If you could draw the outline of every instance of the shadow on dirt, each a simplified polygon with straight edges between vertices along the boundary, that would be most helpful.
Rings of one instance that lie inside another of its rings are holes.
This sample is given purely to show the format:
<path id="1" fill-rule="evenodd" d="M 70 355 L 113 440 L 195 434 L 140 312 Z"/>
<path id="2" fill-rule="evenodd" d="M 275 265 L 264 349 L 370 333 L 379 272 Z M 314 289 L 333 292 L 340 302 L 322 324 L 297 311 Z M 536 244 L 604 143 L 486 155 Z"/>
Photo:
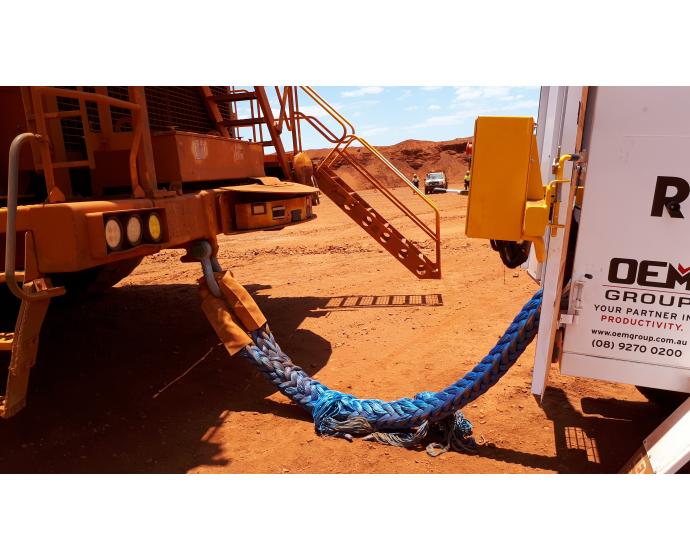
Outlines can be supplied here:
<path id="1" fill-rule="evenodd" d="M 481 447 L 480 455 L 496 460 L 519 464 L 535 468 L 553 470 L 562 473 L 616 473 L 641 445 L 642 441 L 672 411 L 648 402 L 633 402 L 607 398 L 582 398 L 581 403 L 583 414 L 573 407 L 562 389 L 547 387 L 542 405 L 548 419 L 552 420 L 556 447 L 556 458 L 497 447 Z"/>
<path id="2" fill-rule="evenodd" d="M 240 357 L 229 358 L 201 311 L 196 286 L 187 284 L 121 287 L 77 301 L 53 301 L 44 325 L 38 359 L 32 374 L 27 408 L 14 418 L 0 422 L 0 472 L 75 473 L 185 472 L 201 465 L 226 466 L 229 462 L 209 437 L 233 412 L 250 411 L 312 423 L 308 415 L 296 406 L 267 399 L 275 390 Z M 548 387 L 542 405 L 553 426 L 558 456 L 552 457 L 496 447 L 482 447 L 480 455 L 496 460 L 567 473 L 615 472 L 622 466 L 621 457 L 630 457 L 645 437 L 671 412 L 652 403 L 585 398 L 580 401 L 584 415 L 572 406 L 563 390 Z M 334 311 L 376 306 L 426 306 L 443 304 L 440 294 L 421 296 L 354 296 L 269 298 L 269 286 L 249 284 L 248 288 L 265 312 L 280 344 L 295 361 L 316 376 L 328 362 L 332 351 L 330 342 L 299 326 L 306 317 L 319 317 Z"/>
<path id="3" fill-rule="evenodd" d="M 37 364 L 32 370 L 27 408 L 14 418 L 0 422 L 0 472 L 41 473 L 87 473 L 184 472 L 201 465 L 228 465 L 218 446 L 205 440 L 226 419 L 228 412 L 253 411 L 311 422 L 311 418 L 296 406 L 266 399 L 275 389 L 240 357 L 229 357 L 201 311 L 196 286 L 187 284 L 174 285 L 126 286 L 73 301 L 56 299 L 52 302 L 42 332 Z M 442 305 L 439 293 L 415 301 L 415 296 L 362 296 L 270 298 L 267 291 L 271 286 L 249 285 L 248 289 L 267 316 L 278 341 L 293 360 L 315 375 L 326 365 L 331 355 L 331 343 L 310 331 L 298 327 L 306 317 L 320 317 L 338 308 L 352 309 L 391 297 L 390 305 Z"/>
<path id="4" fill-rule="evenodd" d="M 443 306 L 443 301 L 442 294 L 426 294 L 402 295 L 363 295 L 335 296 L 327 299 L 321 308 L 330 311 L 345 309 L 372 308 L 384 307 L 388 308 L 399 307 L 430 307 Z"/>
<path id="5" fill-rule="evenodd" d="M 253 411 L 289 415 L 311 422 L 297 406 L 280 406 L 264 398 L 275 390 L 239 357 L 229 357 L 202 313 L 195 285 L 124 286 L 74 302 L 53 301 L 43 327 L 37 364 L 32 370 L 27 408 L 12 419 L 0 422 L 0 472 L 184 472 L 198 465 L 226 465 L 216 445 L 204 441 L 204 435 L 222 422 L 225 411 Z M 258 293 L 268 286 L 250 286 L 259 305 L 271 319 L 271 327 L 287 352 L 312 373 L 320 371 L 331 355 L 331 343 L 298 325 L 307 317 L 327 313 L 316 311 L 329 298 L 272 298 Z M 206 357 L 184 377 L 153 398 L 163 388 L 208 353 Z"/>

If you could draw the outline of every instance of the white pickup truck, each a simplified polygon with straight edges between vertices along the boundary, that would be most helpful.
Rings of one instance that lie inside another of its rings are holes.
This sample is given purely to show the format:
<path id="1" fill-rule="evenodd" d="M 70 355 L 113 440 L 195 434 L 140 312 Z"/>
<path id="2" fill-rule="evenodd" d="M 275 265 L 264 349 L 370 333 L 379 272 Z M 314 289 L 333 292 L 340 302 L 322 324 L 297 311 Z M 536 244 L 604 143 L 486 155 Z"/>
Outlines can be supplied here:
<path id="1" fill-rule="evenodd" d="M 436 188 L 443 189 L 447 189 L 448 187 L 447 177 L 443 171 L 436 171 L 427 173 L 425 179 L 425 194 L 429 194 L 434 193 Z"/>

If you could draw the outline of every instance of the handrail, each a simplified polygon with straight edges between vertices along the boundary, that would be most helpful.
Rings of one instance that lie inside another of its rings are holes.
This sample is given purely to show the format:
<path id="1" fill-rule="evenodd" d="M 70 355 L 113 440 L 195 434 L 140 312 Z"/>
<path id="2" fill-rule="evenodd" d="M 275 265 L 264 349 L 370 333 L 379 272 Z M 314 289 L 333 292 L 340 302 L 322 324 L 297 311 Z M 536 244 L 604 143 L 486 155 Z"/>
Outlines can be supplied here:
<path id="1" fill-rule="evenodd" d="M 87 101 L 92 101 L 98 103 L 106 103 L 110 105 L 137 112 L 141 110 L 140 105 L 129 101 L 122 100 L 106 95 L 67 89 L 49 86 L 35 86 L 31 88 L 37 92 L 44 94 L 49 94 L 61 97 L 80 99 Z"/>
<path id="2" fill-rule="evenodd" d="M 361 174 L 380 192 L 400 210 L 406 214 L 410 213 L 410 219 L 431 238 L 435 240 L 435 235 L 426 223 L 413 213 L 396 197 L 377 180 L 372 174 L 345 152 L 343 151 L 340 155 Z"/>
<path id="3" fill-rule="evenodd" d="M 48 95 L 59 97 L 71 98 L 81 101 L 89 101 L 99 104 L 104 104 L 132 111 L 133 138 L 129 156 L 129 168 L 133 194 L 137 198 L 145 197 L 145 193 L 139 183 L 137 160 L 144 133 L 141 116 L 141 105 L 106 95 L 94 93 L 48 86 L 35 86 L 30 89 L 38 96 L 38 105 L 33 108 L 37 128 L 40 120 L 41 125 L 38 131 L 39 135 L 47 135 L 47 129 L 45 125 L 46 114 L 43 110 L 43 97 Z M 54 168 L 49 150 L 41 149 L 41 158 L 44 169 L 48 168 L 46 175 L 47 183 L 52 182 L 52 172 Z M 84 122 L 84 118 L 82 115 L 82 124 L 86 135 L 88 122 Z M 47 184 L 49 195 L 55 185 Z M 91 164 L 91 155 L 88 160 Z"/>
<path id="4" fill-rule="evenodd" d="M 48 141 L 37 134 L 26 132 L 15 137 L 10 146 L 9 152 L 8 169 L 7 208 L 5 254 L 5 282 L 12 293 L 21 300 L 32 301 L 45 299 L 64 294 L 65 290 L 61 287 L 53 288 L 34 293 L 29 293 L 20 288 L 15 277 L 16 255 L 16 222 L 18 191 L 18 180 L 19 158 L 23 144 L 29 140 L 40 141 Z"/>
<path id="5" fill-rule="evenodd" d="M 392 193 L 371 176 L 361 169 L 357 169 L 377 190 L 383 194 L 401 210 L 435 242 L 437 264 L 440 270 L 440 212 L 437 206 L 426 194 L 422 192 L 376 148 L 363 138 L 357 135 L 353 125 L 323 98 L 311 86 L 299 86 L 305 92 L 335 120 L 343 129 L 343 134 L 339 137 L 334 133 L 316 117 L 304 115 L 300 112 L 296 113 L 297 121 L 305 120 L 327 140 L 335 145 L 327 155 L 319 164 L 317 169 L 327 169 L 338 157 L 342 157 L 352 163 L 353 161 L 344 151 L 356 141 L 371 153 L 401 180 L 409 188 L 417 195 L 433 210 L 435 217 L 435 228 L 434 232 L 424 223 Z"/>
<path id="6" fill-rule="evenodd" d="M 280 107 L 280 111 L 277 122 L 276 129 L 279 133 L 282 133 L 282 127 L 284 122 L 287 130 L 292 133 L 292 128 L 288 116 L 288 104 L 287 102 L 291 86 L 285 86 L 282 94 L 281 95 L 279 86 L 274 86 Z"/>
<path id="7" fill-rule="evenodd" d="M 432 200 L 411 183 L 411 181 L 403 174 L 387 159 L 373 146 L 364 139 L 358 136 L 353 136 L 353 139 L 355 139 L 368 149 L 382 162 L 401 179 L 410 188 L 426 202 L 440 218 L 440 214 L 437 206 Z"/>
<path id="8" fill-rule="evenodd" d="M 316 117 L 309 115 L 307 115 L 299 111 L 295 113 L 297 119 L 306 120 L 315 129 L 327 140 L 332 143 L 338 144 L 345 138 L 347 138 L 347 136 L 339 138 L 335 136 L 335 134 L 324 124 Z"/>
<path id="9" fill-rule="evenodd" d="M 344 141 L 349 135 L 354 135 L 355 131 L 354 126 L 338 112 L 310 86 L 299 86 L 304 91 L 336 121 L 343 127 L 343 135 L 339 137 L 339 141 Z"/>
<path id="10" fill-rule="evenodd" d="M 416 187 L 377 149 L 363 138 L 355 134 L 354 126 L 324 99 L 310 86 L 299 86 L 304 91 L 336 120 L 343 128 L 346 133 L 335 142 L 309 121 L 313 120 L 319 123 L 324 130 L 335 136 L 320 120 L 315 117 L 301 114 L 298 115 L 306 120 L 328 140 L 337 144 L 347 140 L 342 149 L 346 149 L 352 142 L 356 140 L 372 153 L 393 172 L 411 189 L 423 199 L 435 212 L 440 217 L 437 205 Z M 324 159 L 324 163 L 328 158 L 330 154 Z M 349 126 L 350 132 L 346 132 Z"/>

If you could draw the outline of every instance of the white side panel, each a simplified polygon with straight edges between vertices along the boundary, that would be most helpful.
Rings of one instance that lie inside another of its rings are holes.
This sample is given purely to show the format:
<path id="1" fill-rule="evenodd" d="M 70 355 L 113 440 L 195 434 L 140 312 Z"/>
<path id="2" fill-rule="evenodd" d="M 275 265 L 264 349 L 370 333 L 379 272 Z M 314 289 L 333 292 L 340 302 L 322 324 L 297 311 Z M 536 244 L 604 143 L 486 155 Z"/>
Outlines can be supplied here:
<path id="1" fill-rule="evenodd" d="M 543 267 L 543 299 L 532 380 L 532 393 L 542 396 L 550 366 L 555 334 L 558 327 L 558 322 L 560 305 L 562 268 L 564 260 L 563 250 L 564 240 L 568 232 L 564 229 L 559 229 L 556 237 L 547 236 L 547 257 Z M 559 89 L 557 108 L 562 112 L 554 114 L 556 125 L 552 132 L 552 137 L 545 136 L 543 145 L 551 144 L 551 152 L 542 156 L 542 169 L 548 168 L 548 173 L 543 175 L 544 183 L 551 179 L 551 163 L 557 154 L 557 149 L 560 144 L 562 154 L 574 152 L 577 133 L 577 123 L 579 106 L 582 91 L 582 87 L 564 87 Z M 561 197 L 562 201 L 558 223 L 564 224 L 569 220 L 567 204 L 570 191 L 570 183 L 562 186 Z M 572 164 L 568 163 L 563 177 L 570 177 L 572 173 Z"/>
<path id="2" fill-rule="evenodd" d="M 678 369 L 670 366 L 652 365 L 637 362 L 627 361 L 607 360 L 603 358 L 568 352 L 563 355 L 561 363 L 561 372 L 572 371 L 579 371 L 577 376 L 608 381 L 645 386 L 648 377 L 652 376 L 655 380 L 655 386 L 664 389 L 682 392 L 690 392 L 690 378 L 685 375 L 679 375 Z M 610 366 L 605 362 L 611 362 Z"/>
<path id="3" fill-rule="evenodd" d="M 665 208 L 660 217 L 650 215 L 658 176 L 678 177 L 690 182 L 690 88 L 597 88 L 590 138 L 588 170 L 572 280 L 580 282 L 581 288 L 571 292 L 571 308 L 578 308 L 574 323 L 566 328 L 561 373 L 669 389 L 690 390 L 690 277 L 685 276 L 690 265 L 690 199 L 680 204 L 685 218 L 672 218 Z M 675 194 L 675 187 L 669 187 L 668 195 Z"/>

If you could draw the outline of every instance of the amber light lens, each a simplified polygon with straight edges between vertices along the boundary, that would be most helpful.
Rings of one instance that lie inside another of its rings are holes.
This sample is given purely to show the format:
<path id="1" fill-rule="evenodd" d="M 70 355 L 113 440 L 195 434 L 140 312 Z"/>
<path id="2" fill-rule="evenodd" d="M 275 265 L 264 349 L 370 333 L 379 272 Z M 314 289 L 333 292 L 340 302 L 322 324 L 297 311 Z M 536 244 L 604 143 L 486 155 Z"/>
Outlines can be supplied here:
<path id="1" fill-rule="evenodd" d="M 162 225 L 160 217 L 157 213 L 152 213 L 148 216 L 147 225 L 148 232 L 150 239 L 154 242 L 160 242 L 162 239 Z"/>

